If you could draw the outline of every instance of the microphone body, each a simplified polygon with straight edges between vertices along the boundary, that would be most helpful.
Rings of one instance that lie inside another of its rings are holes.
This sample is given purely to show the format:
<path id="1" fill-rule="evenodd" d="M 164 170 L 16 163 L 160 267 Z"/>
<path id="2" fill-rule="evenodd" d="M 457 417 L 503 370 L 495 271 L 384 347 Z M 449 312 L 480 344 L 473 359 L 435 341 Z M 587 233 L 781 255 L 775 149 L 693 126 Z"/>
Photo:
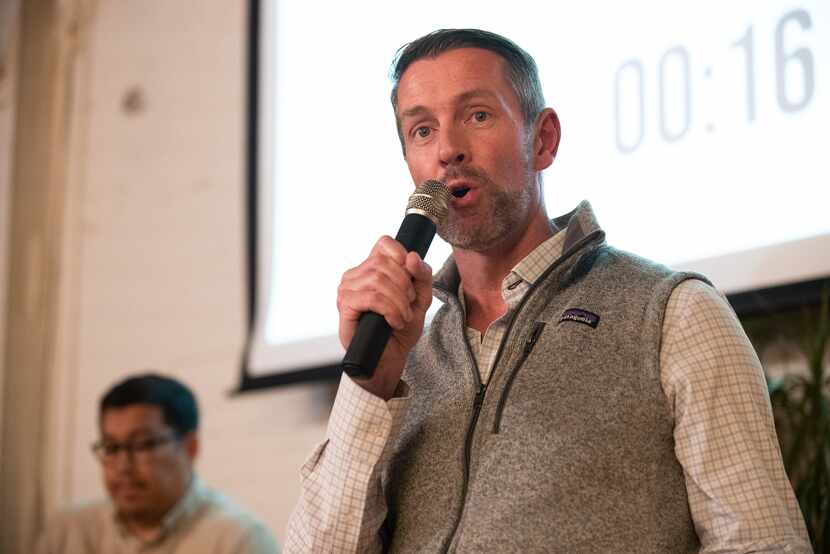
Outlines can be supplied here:
<path id="1" fill-rule="evenodd" d="M 437 225 L 441 223 L 448 210 L 449 192 L 446 186 L 439 182 L 430 180 L 419 186 L 410 198 L 406 214 L 395 238 L 409 252 L 415 250 L 423 260 L 436 233 Z M 382 315 L 372 312 L 364 312 L 359 321 L 354 335 L 342 362 L 343 370 L 350 376 L 356 378 L 371 378 L 381 356 L 392 333 L 392 329 Z"/>

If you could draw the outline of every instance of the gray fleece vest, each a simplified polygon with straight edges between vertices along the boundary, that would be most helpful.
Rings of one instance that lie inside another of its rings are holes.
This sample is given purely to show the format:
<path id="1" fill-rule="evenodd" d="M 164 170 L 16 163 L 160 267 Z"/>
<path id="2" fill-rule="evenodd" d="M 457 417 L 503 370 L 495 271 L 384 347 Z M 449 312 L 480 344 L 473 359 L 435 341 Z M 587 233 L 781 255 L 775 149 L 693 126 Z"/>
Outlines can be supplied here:
<path id="1" fill-rule="evenodd" d="M 587 202 L 555 221 L 558 228 L 567 227 L 564 253 L 527 294 L 512 321 L 486 387 L 481 386 L 475 362 L 464 337 L 465 320 L 457 295 L 459 276 L 451 260 L 436 277 L 434 289 L 444 304 L 411 354 L 404 377 L 411 386 L 412 401 L 400 434 L 394 439 L 391 463 L 383 479 L 389 510 L 384 532 L 389 551 L 406 552 L 684 553 L 697 551 L 700 545 L 690 516 L 682 468 L 674 456 L 673 421 L 660 382 L 659 354 L 663 315 L 671 291 L 683 280 L 700 276 L 676 272 L 607 246 Z"/>

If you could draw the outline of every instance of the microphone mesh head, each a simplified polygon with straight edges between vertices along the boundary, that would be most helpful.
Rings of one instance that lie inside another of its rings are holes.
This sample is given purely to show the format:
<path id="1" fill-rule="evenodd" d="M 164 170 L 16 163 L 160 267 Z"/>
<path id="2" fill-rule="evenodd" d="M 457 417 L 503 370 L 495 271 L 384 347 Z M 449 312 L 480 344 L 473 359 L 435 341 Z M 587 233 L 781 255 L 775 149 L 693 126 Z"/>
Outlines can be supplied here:
<path id="1" fill-rule="evenodd" d="M 429 218 L 439 228 L 448 213 L 450 192 L 447 186 L 441 182 L 436 180 L 427 180 L 418 186 L 415 191 L 410 197 L 407 205 L 406 214 L 417 213 Z"/>

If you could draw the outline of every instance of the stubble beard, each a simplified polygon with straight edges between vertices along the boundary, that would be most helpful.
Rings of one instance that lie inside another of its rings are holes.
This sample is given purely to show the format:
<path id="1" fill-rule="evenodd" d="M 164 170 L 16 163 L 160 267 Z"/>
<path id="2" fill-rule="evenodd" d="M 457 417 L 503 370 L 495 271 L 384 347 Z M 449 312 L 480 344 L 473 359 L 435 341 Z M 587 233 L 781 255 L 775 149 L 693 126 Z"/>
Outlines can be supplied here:
<path id="1" fill-rule="evenodd" d="M 463 177 L 474 180 L 478 188 L 477 193 L 481 195 L 474 213 L 460 214 L 451 208 L 446 219 L 437 231 L 440 237 L 455 248 L 479 252 L 491 251 L 521 231 L 522 227 L 527 224 L 535 196 L 534 191 L 536 184 L 535 174 L 527 161 L 523 187 L 516 192 L 510 192 L 492 180 L 483 170 L 471 168 L 452 170 L 447 174 L 447 179 Z"/>

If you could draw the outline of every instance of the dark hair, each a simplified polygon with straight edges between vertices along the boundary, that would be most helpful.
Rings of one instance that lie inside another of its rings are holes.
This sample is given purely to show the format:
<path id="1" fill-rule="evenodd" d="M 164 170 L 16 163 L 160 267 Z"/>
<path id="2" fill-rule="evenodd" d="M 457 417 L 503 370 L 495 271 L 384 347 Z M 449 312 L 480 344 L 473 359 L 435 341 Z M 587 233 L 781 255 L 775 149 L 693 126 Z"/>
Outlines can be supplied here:
<path id="1" fill-rule="evenodd" d="M 148 404 L 160 407 L 166 424 L 176 431 L 177 435 L 182 436 L 198 428 L 198 409 L 195 397 L 189 388 L 177 380 L 156 374 L 149 373 L 130 377 L 114 385 L 100 400 L 99 417 L 103 417 L 105 410 L 113 408 L 120 408 L 135 404 Z"/>
<path id="2" fill-rule="evenodd" d="M 399 137 L 403 147 L 404 143 L 397 111 L 397 95 L 399 82 L 405 71 L 413 62 L 426 57 L 434 58 L 445 52 L 460 48 L 478 48 L 488 50 L 497 54 L 506 62 L 506 78 L 513 88 L 518 98 L 526 126 L 531 126 L 546 105 L 536 64 L 530 55 L 509 39 L 494 33 L 477 29 L 442 29 L 434 31 L 407 44 L 399 49 L 392 64 L 391 77 L 393 84 L 391 100 L 395 114 Z"/>

